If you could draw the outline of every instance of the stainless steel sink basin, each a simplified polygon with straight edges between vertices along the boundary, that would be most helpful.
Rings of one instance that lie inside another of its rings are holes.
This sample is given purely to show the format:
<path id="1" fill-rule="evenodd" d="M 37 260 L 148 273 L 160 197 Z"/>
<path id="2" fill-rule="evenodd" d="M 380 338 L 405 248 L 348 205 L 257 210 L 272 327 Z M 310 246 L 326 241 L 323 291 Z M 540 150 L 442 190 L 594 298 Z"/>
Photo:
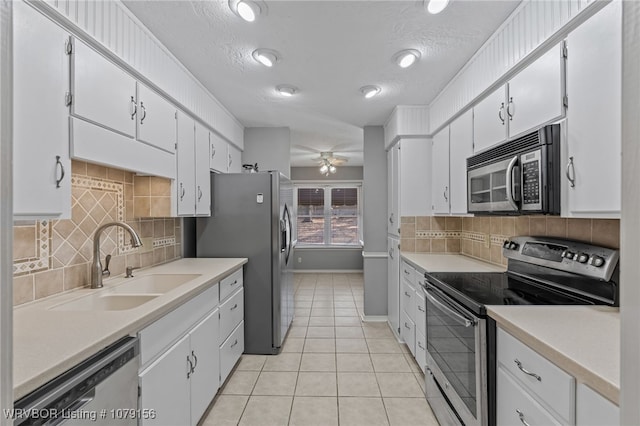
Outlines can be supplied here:
<path id="1" fill-rule="evenodd" d="M 111 293 L 122 294 L 164 294 L 182 285 L 191 280 L 200 276 L 199 274 L 150 274 L 137 277 L 125 279 L 123 283 L 118 285 L 110 290 Z"/>
<path id="2" fill-rule="evenodd" d="M 51 308 L 52 310 L 73 311 L 121 311 L 135 308 L 159 296 L 157 295 L 130 295 L 108 294 L 101 295 L 95 294 L 96 295 L 87 296 L 64 303 Z"/>

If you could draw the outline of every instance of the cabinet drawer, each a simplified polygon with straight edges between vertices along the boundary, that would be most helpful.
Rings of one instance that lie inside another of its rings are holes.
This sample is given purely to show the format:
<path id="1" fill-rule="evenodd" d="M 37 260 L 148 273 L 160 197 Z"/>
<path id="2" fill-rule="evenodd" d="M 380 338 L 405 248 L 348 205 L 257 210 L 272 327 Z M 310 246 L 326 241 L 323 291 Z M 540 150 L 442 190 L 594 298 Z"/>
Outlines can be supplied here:
<path id="1" fill-rule="evenodd" d="M 415 357 L 415 324 L 411 318 L 409 317 L 407 313 L 403 311 L 401 314 L 401 325 L 400 323 L 401 331 L 401 336 L 410 350 Z"/>
<path id="2" fill-rule="evenodd" d="M 502 367 L 497 368 L 497 426 L 506 425 L 527 424 L 531 426 L 542 425 L 560 425 L 561 423 L 557 420 L 528 394 Z"/>
<path id="3" fill-rule="evenodd" d="M 537 396 L 542 402 L 546 404 L 566 421 L 573 423 L 574 416 L 575 384 L 575 379 L 527 346 L 503 330 L 498 327 L 497 340 L 497 360 L 499 365 L 514 376 L 527 391 Z M 522 370 L 526 370 L 529 374 Z"/>
<path id="4" fill-rule="evenodd" d="M 242 321 L 227 339 L 220 347 L 220 385 L 222 385 L 233 368 L 235 364 L 240 357 L 244 350 L 244 321 Z"/>
<path id="5" fill-rule="evenodd" d="M 229 335 L 244 318 L 244 292 L 241 287 L 235 294 L 227 299 L 224 303 L 220 305 L 220 324 L 219 341 L 224 342 Z"/>
<path id="6" fill-rule="evenodd" d="M 239 288 L 243 286 L 243 271 L 241 267 L 240 269 L 236 271 L 227 277 L 223 278 L 220 282 L 220 301 L 224 301 L 227 297 Z"/>
<path id="7" fill-rule="evenodd" d="M 178 307 L 142 330 L 138 333 L 140 338 L 140 357 L 141 369 L 150 361 L 167 348 L 191 328 L 195 323 L 218 305 L 218 284 L 215 284 L 189 301 Z"/>
<path id="8" fill-rule="evenodd" d="M 406 262 L 403 261 L 401 267 L 401 275 L 403 279 L 405 279 L 410 282 L 410 283 L 415 285 L 416 279 L 416 270 Z"/>
<path id="9" fill-rule="evenodd" d="M 416 289 L 415 294 L 416 308 L 414 318 L 416 326 L 416 331 L 426 335 L 426 304 L 423 287 L 419 286 Z"/>
<path id="10" fill-rule="evenodd" d="M 401 296 L 400 298 L 402 310 L 407 314 L 412 321 L 415 321 L 416 299 L 415 293 L 416 295 L 415 287 L 409 283 L 405 280 L 402 280 L 401 291 Z"/>
<path id="11" fill-rule="evenodd" d="M 415 334 L 416 338 L 415 345 L 415 358 L 423 373 L 425 373 L 426 367 L 426 341 L 425 334 L 416 329 L 416 333 Z"/>

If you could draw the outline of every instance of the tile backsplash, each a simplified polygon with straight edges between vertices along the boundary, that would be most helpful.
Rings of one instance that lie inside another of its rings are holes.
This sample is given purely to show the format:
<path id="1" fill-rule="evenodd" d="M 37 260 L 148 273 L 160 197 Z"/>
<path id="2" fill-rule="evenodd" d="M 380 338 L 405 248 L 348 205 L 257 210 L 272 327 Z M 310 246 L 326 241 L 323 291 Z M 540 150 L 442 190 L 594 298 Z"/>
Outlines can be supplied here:
<path id="1" fill-rule="evenodd" d="M 72 161 L 72 216 L 70 220 L 58 220 L 22 221 L 14 223 L 14 248 L 13 263 L 14 285 L 14 306 L 89 284 L 90 264 L 92 256 L 93 234 L 100 225 L 114 221 L 124 221 L 133 227 L 143 240 L 144 246 L 138 249 L 131 248 L 128 234 L 119 227 L 110 227 L 101 236 L 101 260 L 108 254 L 112 255 L 110 266 L 111 277 L 123 274 L 127 266 L 137 266 L 146 267 L 166 262 L 181 257 L 181 218 L 157 217 L 158 213 L 171 214 L 166 205 L 166 188 L 171 186 L 169 180 L 157 178 L 139 177 L 130 172 L 77 161 Z M 136 183 L 140 187 L 149 188 L 149 196 L 143 199 L 144 207 L 136 209 L 134 198 L 134 187 Z M 150 208 L 156 196 L 156 209 Z M 142 217 L 147 212 L 155 218 Z"/>
<path id="2" fill-rule="evenodd" d="M 500 217 L 446 217 L 410 216 L 401 218 L 401 250 L 408 252 L 429 253 L 461 253 L 496 264 L 506 264 L 506 260 L 502 255 L 502 242 L 512 236 L 526 235 L 559 237 L 583 241 L 612 248 L 620 248 L 620 221 L 616 219 L 583 219 L 540 216 Z"/>

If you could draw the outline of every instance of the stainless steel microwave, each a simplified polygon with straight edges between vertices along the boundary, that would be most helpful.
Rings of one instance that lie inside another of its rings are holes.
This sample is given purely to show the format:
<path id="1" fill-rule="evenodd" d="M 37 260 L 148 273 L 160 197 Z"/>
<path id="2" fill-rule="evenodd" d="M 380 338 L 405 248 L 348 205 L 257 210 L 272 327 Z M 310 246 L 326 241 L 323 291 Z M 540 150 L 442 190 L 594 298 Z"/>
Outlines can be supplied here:
<path id="1" fill-rule="evenodd" d="M 529 134 L 507 142 L 468 158 L 467 163 L 467 205 L 469 213 L 480 214 L 541 214 L 560 215 L 560 158 L 561 128 L 560 124 L 551 124 L 543 127 Z"/>

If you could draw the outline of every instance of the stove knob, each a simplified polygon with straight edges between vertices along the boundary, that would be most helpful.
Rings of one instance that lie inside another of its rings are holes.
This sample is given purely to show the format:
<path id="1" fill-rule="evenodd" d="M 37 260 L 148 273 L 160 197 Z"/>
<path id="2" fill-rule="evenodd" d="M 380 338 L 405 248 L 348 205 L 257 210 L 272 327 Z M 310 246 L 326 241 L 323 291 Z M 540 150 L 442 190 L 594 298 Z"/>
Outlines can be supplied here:
<path id="1" fill-rule="evenodd" d="M 575 253 L 572 252 L 567 250 L 562 255 L 564 258 L 572 260 L 574 259 Z"/>
<path id="2" fill-rule="evenodd" d="M 519 246 L 518 244 L 514 242 L 510 242 L 508 248 L 511 250 L 517 250 Z"/>
<path id="3" fill-rule="evenodd" d="M 587 262 L 589 259 L 589 255 L 584 253 L 579 253 L 577 257 L 577 261 L 580 263 L 587 263 Z"/>
<path id="4" fill-rule="evenodd" d="M 503 243 L 503 248 L 508 249 L 511 243 L 511 241 L 507 240 L 506 239 Z"/>
<path id="5" fill-rule="evenodd" d="M 601 257 L 596 255 L 593 255 L 589 260 L 589 264 L 595 266 L 595 267 L 599 267 L 603 266 L 605 262 L 604 258 Z"/>

